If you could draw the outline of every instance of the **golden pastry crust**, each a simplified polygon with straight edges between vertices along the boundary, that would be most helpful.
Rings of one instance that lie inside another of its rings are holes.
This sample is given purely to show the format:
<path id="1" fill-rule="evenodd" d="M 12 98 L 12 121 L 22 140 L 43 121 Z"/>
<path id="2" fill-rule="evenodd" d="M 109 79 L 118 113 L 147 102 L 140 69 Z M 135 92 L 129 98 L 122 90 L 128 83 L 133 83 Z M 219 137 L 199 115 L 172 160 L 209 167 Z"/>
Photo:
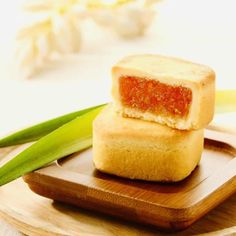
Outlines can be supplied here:
<path id="1" fill-rule="evenodd" d="M 149 122 L 137 119 L 129 118 L 124 118 L 116 114 L 112 105 L 108 105 L 98 116 L 93 123 L 93 160 L 96 168 L 101 171 L 123 177 L 134 179 L 139 179 L 153 181 L 167 181 L 172 182 L 179 181 L 187 177 L 194 169 L 199 162 L 203 148 L 203 130 L 186 131 L 173 129 L 154 122 Z"/>
<path id="2" fill-rule="evenodd" d="M 140 118 L 146 120 L 153 121 L 170 126 L 170 127 L 183 130 L 198 129 L 204 128 L 212 119 L 214 114 L 215 94 L 215 72 L 207 66 L 194 63 L 175 58 L 156 55 L 133 55 L 125 58 L 116 64 L 112 69 L 112 95 L 115 103 L 116 109 L 119 113 L 126 117 Z M 148 80 L 156 80 L 167 85 L 178 86 L 189 88 L 192 92 L 192 101 L 188 116 L 184 118 L 166 117 L 161 114 L 156 114 L 146 111 L 141 111 L 137 109 L 124 106 L 121 102 L 119 87 L 119 77 L 130 76 L 140 78 L 144 78 Z"/>

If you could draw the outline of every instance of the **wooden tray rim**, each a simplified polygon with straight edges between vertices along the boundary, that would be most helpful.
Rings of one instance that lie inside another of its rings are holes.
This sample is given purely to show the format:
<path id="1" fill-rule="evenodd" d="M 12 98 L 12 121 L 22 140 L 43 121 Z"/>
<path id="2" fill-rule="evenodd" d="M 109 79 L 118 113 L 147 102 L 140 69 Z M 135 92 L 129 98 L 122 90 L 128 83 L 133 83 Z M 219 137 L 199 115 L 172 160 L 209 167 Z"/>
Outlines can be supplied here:
<path id="1" fill-rule="evenodd" d="M 136 202 L 136 208 L 144 210 L 145 208 L 154 213 L 156 211 L 161 208 L 165 210 L 165 217 L 173 217 L 173 210 L 175 213 L 175 218 L 179 220 L 184 220 L 193 218 L 198 215 L 201 208 L 196 206 L 207 204 L 212 208 L 222 202 L 228 197 L 236 192 L 236 178 L 235 174 L 236 164 L 236 150 L 232 143 L 226 143 L 231 149 L 227 151 L 230 152 L 232 156 L 232 160 L 228 161 L 224 167 L 211 175 L 192 188 L 184 192 L 180 193 L 183 197 L 187 194 L 192 194 L 193 195 L 196 190 L 202 194 L 190 204 L 186 206 L 182 206 L 180 202 L 178 207 L 170 205 L 166 205 L 152 201 L 146 201 L 138 197 L 135 199 L 128 195 L 119 193 L 119 198 L 109 198 L 111 203 L 126 207 L 123 203 L 129 201 L 129 199 Z M 85 198 L 87 197 L 95 199 L 98 192 L 100 197 L 107 193 L 112 196 L 116 196 L 118 194 L 114 191 L 108 190 L 91 184 L 91 181 L 94 177 L 66 169 L 56 163 L 54 163 L 49 166 L 26 175 L 24 178 L 25 182 L 31 187 L 33 187 L 30 185 L 39 183 L 44 184 L 41 178 L 47 178 L 48 182 L 56 180 L 59 183 L 64 180 L 71 187 L 77 189 L 83 188 L 84 192 L 80 197 Z M 214 194 L 221 191 L 223 188 L 225 193 L 224 197 L 216 202 L 218 203 L 214 205 L 214 201 L 211 201 Z M 107 180 L 101 179 L 96 179 L 103 187 Z M 208 192 L 200 190 L 209 184 L 211 185 Z M 225 142 L 221 140 L 217 140 L 213 139 L 214 141 Z M 34 188 L 30 188 L 35 192 L 38 191 Z M 120 185 L 120 183 L 113 183 L 113 185 Z M 137 187 L 133 186 L 129 186 L 132 189 Z M 211 186 L 213 182 L 215 186 Z M 115 203 L 112 199 L 116 199 Z"/>

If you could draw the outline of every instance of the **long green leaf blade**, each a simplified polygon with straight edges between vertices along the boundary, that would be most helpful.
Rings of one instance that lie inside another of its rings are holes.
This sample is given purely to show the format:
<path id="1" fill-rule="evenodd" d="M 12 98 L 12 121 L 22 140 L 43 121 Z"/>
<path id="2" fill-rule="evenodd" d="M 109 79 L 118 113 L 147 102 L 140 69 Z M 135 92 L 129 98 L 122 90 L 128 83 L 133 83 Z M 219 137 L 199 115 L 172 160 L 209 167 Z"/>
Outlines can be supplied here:
<path id="1" fill-rule="evenodd" d="M 236 90 L 219 90 L 217 91 L 216 92 L 216 111 L 217 113 L 230 112 L 236 112 Z"/>
<path id="2" fill-rule="evenodd" d="M 67 114 L 38 124 L 19 131 L 1 139 L 0 140 L 0 147 L 3 147 L 16 145 L 25 143 L 35 141 L 46 135 L 50 133 L 61 126 L 69 122 L 77 117 L 82 115 L 98 107 L 102 106 L 103 105 L 99 105 L 78 111 Z"/>
<path id="3" fill-rule="evenodd" d="M 57 129 L 51 133 L 42 138 L 34 144 L 19 154 L 0 168 L 0 186 L 5 184 L 23 175 L 39 168 L 53 161 L 78 151 L 82 150 L 91 146 L 92 142 L 92 123 L 94 119 L 99 113 L 103 109 L 104 105 L 99 107 L 83 115 L 78 117 L 66 124 Z"/>

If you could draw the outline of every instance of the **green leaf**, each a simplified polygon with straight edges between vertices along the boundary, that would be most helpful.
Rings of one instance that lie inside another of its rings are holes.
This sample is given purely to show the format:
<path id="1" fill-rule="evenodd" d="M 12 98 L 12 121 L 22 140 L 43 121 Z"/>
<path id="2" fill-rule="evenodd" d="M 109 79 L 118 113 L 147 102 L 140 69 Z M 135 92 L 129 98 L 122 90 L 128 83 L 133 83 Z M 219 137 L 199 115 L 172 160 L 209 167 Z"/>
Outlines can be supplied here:
<path id="1" fill-rule="evenodd" d="M 236 112 L 236 90 L 219 90 L 217 91 L 216 92 L 216 111 L 217 113 L 228 112 Z"/>
<path id="2" fill-rule="evenodd" d="M 99 113 L 103 109 L 104 105 L 78 117 L 47 135 L 19 154 L 0 168 L 0 186 L 5 184 L 23 175 L 39 168 L 53 161 L 61 158 L 78 151 L 82 150 L 91 146 L 92 144 L 92 123 L 94 119 Z"/>
<path id="3" fill-rule="evenodd" d="M 103 106 L 101 105 L 93 107 L 92 107 L 78 111 L 67 114 L 47 121 L 38 124 L 19 131 L 1 139 L 0 140 L 0 147 L 4 147 L 9 146 L 21 144 L 29 142 L 35 141 L 46 135 L 50 133 L 61 126 L 69 122 L 77 117 L 82 115 L 98 107 Z"/>

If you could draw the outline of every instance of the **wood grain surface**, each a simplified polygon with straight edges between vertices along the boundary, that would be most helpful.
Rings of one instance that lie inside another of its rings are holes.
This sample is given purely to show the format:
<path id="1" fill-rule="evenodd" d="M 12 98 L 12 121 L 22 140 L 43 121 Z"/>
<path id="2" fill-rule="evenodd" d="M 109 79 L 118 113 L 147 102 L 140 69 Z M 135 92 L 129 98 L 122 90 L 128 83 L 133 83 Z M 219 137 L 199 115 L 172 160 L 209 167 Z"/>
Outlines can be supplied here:
<path id="1" fill-rule="evenodd" d="M 209 130 L 205 130 L 205 145 L 201 161 L 199 165 L 190 176 L 183 181 L 170 184 L 164 183 L 130 180 L 102 173 L 96 170 L 93 165 L 91 149 L 85 151 L 80 153 L 76 153 L 62 160 L 57 163 L 29 174 L 25 176 L 25 180 L 33 191 L 43 196 L 60 201 L 70 203 L 83 208 L 97 211 L 131 221 L 139 222 L 143 224 L 153 225 L 166 230 L 178 231 L 186 228 L 213 208 L 222 202 L 231 195 L 236 192 L 236 136 Z"/>
<path id="2" fill-rule="evenodd" d="M 0 216 L 13 225 L 20 231 L 29 235 L 116 235 L 169 235 L 168 233 L 164 233 L 153 227 L 147 226 L 142 226 L 138 224 L 108 216 L 103 214 L 97 213 L 50 200 L 42 197 L 30 191 L 26 184 L 20 179 L 0 188 Z M 173 235 L 193 235 L 210 233 L 210 235 L 234 235 L 236 232 L 236 195 L 234 195 L 194 224 L 188 229 L 175 234 Z M 6 149 L 1 149 L 4 156 L 10 157 L 15 155 L 19 150 L 18 148 L 14 150 Z M 71 163 L 64 160 L 63 162 L 67 167 L 65 168 L 71 169 Z M 83 172 L 89 171 L 85 164 L 84 167 Z M 25 148 L 26 147 L 20 147 L 20 151 Z M 74 172 L 76 168 L 74 165 Z"/>
<path id="3" fill-rule="evenodd" d="M 4 221 L 0 219 L 0 233 L 1 233 L 0 235 L 9 236 L 19 236 L 24 235 L 22 234 L 18 231 L 15 228 L 15 227 Z"/>
<path id="4" fill-rule="evenodd" d="M 152 227 L 143 226 L 97 213 L 50 200 L 33 193 L 21 179 L 20 179 L 5 186 L 0 189 L 0 215 L 3 219 L 16 227 L 20 231 L 28 235 L 102 235 L 106 236 L 121 235 L 129 235 L 134 236 L 143 235 L 147 236 L 162 235 L 171 235 L 186 236 L 207 233 L 217 233 L 214 231 L 219 231 L 218 235 L 233 235 L 236 231 L 235 227 L 236 225 L 236 194 L 232 196 L 223 203 L 186 230 L 173 234 L 163 233 Z"/>

